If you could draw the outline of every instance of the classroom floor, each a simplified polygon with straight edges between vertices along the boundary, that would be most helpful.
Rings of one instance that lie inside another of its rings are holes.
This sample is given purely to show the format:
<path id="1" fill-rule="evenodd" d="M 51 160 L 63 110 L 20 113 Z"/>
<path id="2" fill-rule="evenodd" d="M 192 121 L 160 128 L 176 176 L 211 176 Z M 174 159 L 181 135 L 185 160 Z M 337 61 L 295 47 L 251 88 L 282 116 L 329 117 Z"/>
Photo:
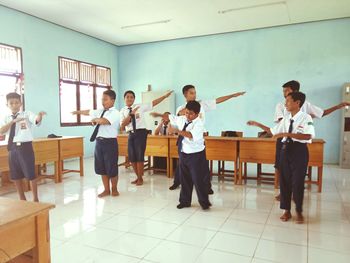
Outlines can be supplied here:
<path id="1" fill-rule="evenodd" d="M 239 263 L 298 262 L 327 262 L 350 263 L 350 181 L 349 170 L 343 170 L 336 166 L 325 166 L 323 192 L 318 194 L 314 185 L 310 191 L 305 191 L 304 210 L 307 223 L 300 225 L 290 222 L 284 223 L 279 220 L 280 212 L 278 202 L 274 201 L 275 190 L 269 184 L 257 188 L 255 182 L 251 182 L 246 186 L 234 186 L 231 181 L 219 182 L 215 176 L 213 182 L 214 195 L 210 197 L 213 204 L 211 211 L 202 211 L 198 205 L 196 195 L 193 196 L 193 207 L 180 210 L 176 209 L 179 190 L 168 191 L 172 181 L 164 175 L 146 175 L 144 186 L 138 187 L 129 184 L 133 176 L 131 169 L 120 168 L 119 197 L 100 199 L 96 197 L 102 186 L 99 177 L 93 175 L 93 159 L 85 159 L 85 177 L 81 178 L 76 174 L 67 174 L 62 184 L 47 183 L 39 187 L 41 201 L 56 203 L 56 208 L 50 212 L 52 259 L 52 263 L 125 262 L 153 262 L 180 263 L 201 262 Z M 16 193 L 5 195 L 17 199 Z M 67 166 L 77 166 L 77 162 L 71 162 Z M 255 166 L 249 165 L 252 172 Z"/>

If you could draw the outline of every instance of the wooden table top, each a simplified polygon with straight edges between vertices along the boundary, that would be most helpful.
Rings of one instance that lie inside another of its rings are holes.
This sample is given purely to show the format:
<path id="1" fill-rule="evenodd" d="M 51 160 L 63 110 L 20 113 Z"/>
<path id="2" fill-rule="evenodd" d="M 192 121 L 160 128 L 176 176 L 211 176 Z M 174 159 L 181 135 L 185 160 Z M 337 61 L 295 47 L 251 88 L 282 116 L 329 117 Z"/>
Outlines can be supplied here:
<path id="1" fill-rule="evenodd" d="M 1 197 L 0 198 L 0 229 L 10 224 L 19 220 L 34 216 L 39 213 L 46 210 L 51 209 L 56 206 L 52 204 L 42 203 L 38 203 L 25 201 L 17 200 Z"/>
<path id="2" fill-rule="evenodd" d="M 44 137 L 36 138 L 32 141 L 34 142 L 39 142 L 48 141 L 61 140 L 70 139 L 81 138 L 85 138 L 82 136 L 64 136 L 60 138 L 48 138 Z M 0 146 L 7 146 L 7 142 L 5 141 L 0 141 Z"/>

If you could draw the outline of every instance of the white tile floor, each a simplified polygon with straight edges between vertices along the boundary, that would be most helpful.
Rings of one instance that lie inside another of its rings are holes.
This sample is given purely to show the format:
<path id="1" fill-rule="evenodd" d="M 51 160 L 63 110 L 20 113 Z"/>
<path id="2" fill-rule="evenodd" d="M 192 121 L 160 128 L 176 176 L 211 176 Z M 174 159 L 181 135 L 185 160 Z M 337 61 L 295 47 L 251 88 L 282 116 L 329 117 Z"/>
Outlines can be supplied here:
<path id="1" fill-rule="evenodd" d="M 52 263 L 133 262 L 183 262 L 190 263 L 221 262 L 257 263 L 280 262 L 318 262 L 350 262 L 350 172 L 334 166 L 324 166 L 324 185 L 322 194 L 318 194 L 315 187 L 305 192 L 304 209 L 307 222 L 303 225 L 297 225 L 293 221 L 284 223 L 279 220 L 280 212 L 278 202 L 274 201 L 275 192 L 271 186 L 265 185 L 258 187 L 252 181 L 246 186 L 234 186 L 231 181 L 219 182 L 215 176 L 213 182 L 214 195 L 210 197 L 213 204 L 211 211 L 201 211 L 194 193 L 192 208 L 176 210 L 179 190 L 168 191 L 172 181 L 163 175 L 146 175 L 144 185 L 139 187 L 129 184 L 134 175 L 131 170 L 120 169 L 119 191 L 121 196 L 114 198 L 97 199 L 97 194 L 102 188 L 100 177 L 94 176 L 92 159 L 85 159 L 85 177 L 81 178 L 75 174 L 67 174 L 62 184 L 47 183 L 39 186 L 40 201 L 55 203 L 57 207 L 50 212 L 52 259 Z M 14 192 L 6 197 L 18 198 Z M 71 161 L 68 166 L 77 164 Z M 251 166 L 252 172 L 255 167 Z"/>

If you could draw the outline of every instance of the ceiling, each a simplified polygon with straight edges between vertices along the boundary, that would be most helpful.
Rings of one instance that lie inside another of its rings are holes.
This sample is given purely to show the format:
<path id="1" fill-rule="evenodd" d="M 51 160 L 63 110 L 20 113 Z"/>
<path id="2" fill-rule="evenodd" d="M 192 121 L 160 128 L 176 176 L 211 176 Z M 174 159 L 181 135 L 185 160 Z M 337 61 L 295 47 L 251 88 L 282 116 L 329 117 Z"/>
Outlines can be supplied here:
<path id="1" fill-rule="evenodd" d="M 338 18 L 350 17 L 350 0 L 15 0 L 0 0 L 0 4 L 97 38 L 118 45 L 117 46 L 198 36 L 246 30 Z"/>

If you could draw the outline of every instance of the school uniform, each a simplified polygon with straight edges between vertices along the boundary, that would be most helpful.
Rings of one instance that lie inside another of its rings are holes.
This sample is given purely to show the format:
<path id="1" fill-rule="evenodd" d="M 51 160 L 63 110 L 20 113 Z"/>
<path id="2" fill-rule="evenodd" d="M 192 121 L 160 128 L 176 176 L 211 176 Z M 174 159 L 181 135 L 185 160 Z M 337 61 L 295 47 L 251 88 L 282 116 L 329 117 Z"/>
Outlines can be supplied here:
<path id="1" fill-rule="evenodd" d="M 96 125 L 93 133 L 89 141 L 96 141 L 94 156 L 95 173 L 99 175 L 105 175 L 110 177 L 114 177 L 118 176 L 118 146 L 117 137 L 119 128 L 120 118 L 120 114 L 118 110 L 114 108 L 91 110 L 90 115 L 91 119 L 100 118 L 104 118 L 109 121 L 110 125 Z"/>
<path id="2" fill-rule="evenodd" d="M 33 128 L 40 125 L 36 121 L 37 115 L 31 112 L 27 111 L 23 111 L 16 114 L 10 114 L 6 116 L 1 121 L 0 126 L 3 126 L 9 123 L 14 119 L 19 118 L 23 118 L 23 120 L 12 125 L 5 135 L 8 141 L 6 142 L 8 143 L 7 147 L 9 154 L 8 158 L 11 177 L 12 180 L 20 180 L 25 178 L 29 180 L 35 180 L 35 158 L 32 144 L 33 138 Z"/>
<path id="3" fill-rule="evenodd" d="M 144 113 L 150 111 L 153 107 L 151 102 L 147 104 L 135 104 L 130 107 L 126 106 L 121 109 L 121 123 L 127 117 L 128 117 L 134 108 L 139 107 L 135 115 L 132 119 L 131 123 L 128 124 L 125 128 L 126 132 L 129 134 L 128 139 L 128 155 L 129 161 L 133 163 L 138 162 L 144 162 L 144 155 L 146 147 L 147 139 L 148 132 L 146 128 L 146 124 L 144 118 Z"/>
<path id="4" fill-rule="evenodd" d="M 215 110 L 217 106 L 215 98 L 211 100 L 207 100 L 199 101 L 199 102 L 201 106 L 199 116 L 203 123 L 203 125 L 205 125 L 205 113 L 208 111 Z M 175 172 L 174 180 L 173 184 L 176 186 L 180 185 L 179 170 L 177 166 Z M 208 172 L 204 178 L 205 181 L 208 186 L 208 191 L 212 192 L 211 187 L 211 179 L 210 172 Z M 179 106 L 176 110 L 176 115 L 178 115 L 181 110 L 185 109 L 186 105 L 186 104 Z M 204 128 L 203 132 L 205 133 L 208 131 Z M 177 127 L 180 129 L 183 127 Z"/>
<path id="5" fill-rule="evenodd" d="M 204 140 L 203 134 L 205 129 L 202 121 L 198 116 L 195 120 L 188 122 L 185 116 L 177 116 L 171 115 L 169 116 L 171 124 L 181 128 L 181 130 L 190 132 L 193 138 L 189 138 L 181 136 L 178 137 L 177 143 L 179 155 L 179 171 L 181 186 L 180 198 L 179 200 L 181 205 L 186 206 L 191 206 L 193 186 L 195 187 L 200 205 L 206 209 L 211 205 L 208 198 L 208 187 L 204 178 L 209 171 L 208 161 L 206 160 Z"/>
<path id="6" fill-rule="evenodd" d="M 307 144 L 312 142 L 312 140 L 300 140 L 284 137 L 281 141 L 282 145 L 280 153 L 280 208 L 286 210 L 291 210 L 291 198 L 293 193 L 293 198 L 296 205 L 296 212 L 302 212 L 302 208 L 304 192 L 304 181 L 307 170 L 309 158 L 309 154 Z M 315 132 L 312 117 L 300 110 L 293 118 L 290 113 L 283 118 L 274 128 L 270 128 L 273 135 L 281 133 L 310 134 L 313 139 L 315 135 Z"/>
<path id="7" fill-rule="evenodd" d="M 311 117 L 316 118 L 322 118 L 324 111 L 319 107 L 312 104 L 308 101 L 306 100 L 300 110 L 300 111 L 310 115 Z M 277 123 L 285 116 L 289 114 L 285 106 L 285 102 L 281 102 L 276 105 L 275 110 L 274 118 L 274 122 Z M 280 170 L 280 164 L 279 166 L 280 160 L 280 153 L 282 146 L 281 138 L 279 138 L 276 142 L 275 168 Z"/>

